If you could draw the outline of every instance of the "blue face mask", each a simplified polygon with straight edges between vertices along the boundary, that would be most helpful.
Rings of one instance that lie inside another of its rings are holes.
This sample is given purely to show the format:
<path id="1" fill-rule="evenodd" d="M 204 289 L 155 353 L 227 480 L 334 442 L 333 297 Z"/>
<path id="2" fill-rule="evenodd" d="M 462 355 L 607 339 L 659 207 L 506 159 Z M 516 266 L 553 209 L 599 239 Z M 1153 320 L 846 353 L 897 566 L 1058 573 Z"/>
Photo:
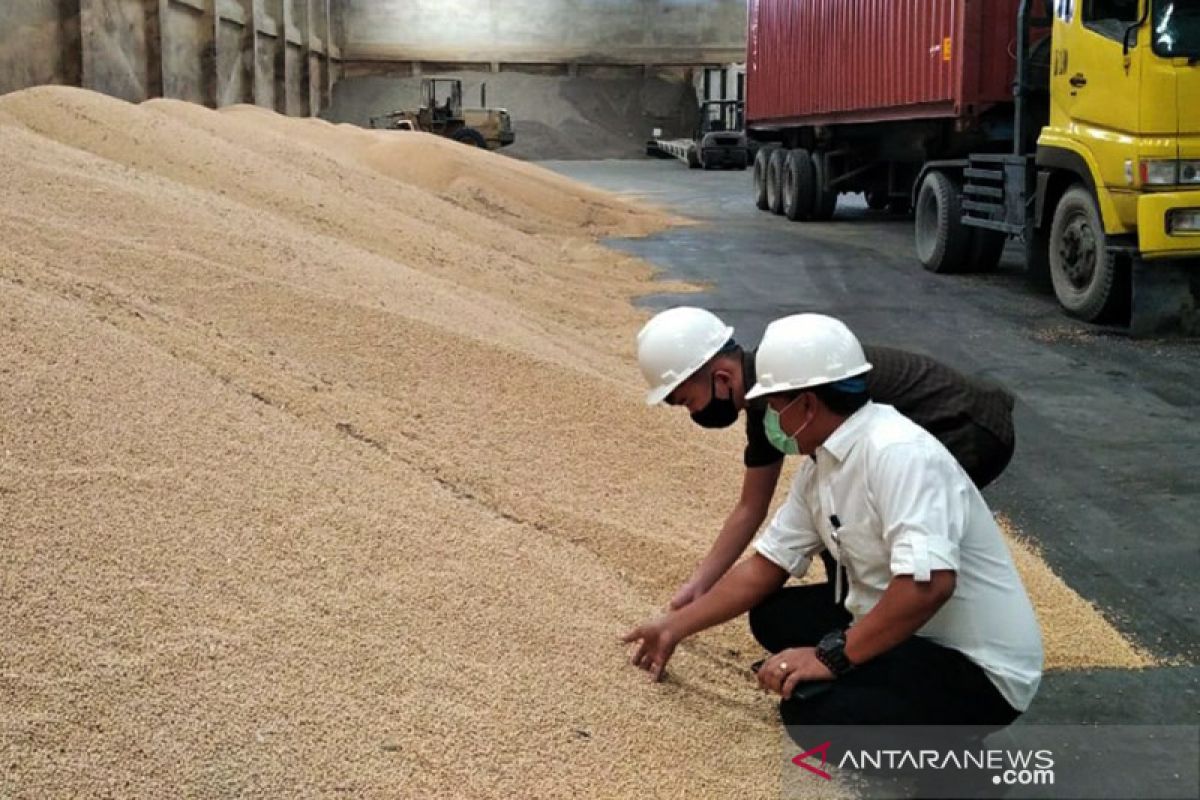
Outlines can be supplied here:
<path id="1" fill-rule="evenodd" d="M 801 451 L 795 437 L 811 423 L 811 418 L 790 435 L 783 431 L 780 420 L 781 413 L 768 406 L 764 418 L 764 429 L 769 442 L 778 450 L 786 455 L 799 455 Z M 784 412 L 800 398 L 798 397 L 785 407 Z"/>

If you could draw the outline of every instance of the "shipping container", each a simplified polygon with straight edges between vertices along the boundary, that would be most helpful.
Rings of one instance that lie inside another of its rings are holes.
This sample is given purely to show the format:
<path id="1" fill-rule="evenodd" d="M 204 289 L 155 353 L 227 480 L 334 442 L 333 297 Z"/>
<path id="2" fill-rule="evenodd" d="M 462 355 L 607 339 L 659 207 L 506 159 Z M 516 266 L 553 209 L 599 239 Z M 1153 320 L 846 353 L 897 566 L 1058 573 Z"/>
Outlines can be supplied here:
<path id="1" fill-rule="evenodd" d="M 1018 24 L 1038 14 L 1022 7 L 1022 0 L 749 0 L 746 125 L 750 138 L 766 146 L 755 162 L 755 190 L 758 206 L 795 219 L 829 219 L 841 194 L 864 192 L 872 208 L 910 209 L 917 181 L 931 163 L 963 159 L 969 155 L 1013 153 L 1048 121 L 1050 43 L 1045 25 Z M 1024 60 L 1024 114 L 1015 109 L 1014 90 L 1019 60 Z M 770 161 L 772 143 L 783 151 Z"/>
<path id="2" fill-rule="evenodd" d="M 973 117 L 997 104 L 1011 102 L 1016 60 L 1016 17 L 1020 0 L 750 0 L 747 65 L 747 117 L 753 126 L 823 125 L 913 119 Z"/>

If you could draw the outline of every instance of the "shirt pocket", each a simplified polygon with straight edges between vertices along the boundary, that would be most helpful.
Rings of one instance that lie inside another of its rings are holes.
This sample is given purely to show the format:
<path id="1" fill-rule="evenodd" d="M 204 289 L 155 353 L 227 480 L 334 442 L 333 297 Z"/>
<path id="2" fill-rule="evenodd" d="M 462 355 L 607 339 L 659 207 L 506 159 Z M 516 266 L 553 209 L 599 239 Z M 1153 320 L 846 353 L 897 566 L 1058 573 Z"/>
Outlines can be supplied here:
<path id="1" fill-rule="evenodd" d="M 876 526 L 866 523 L 843 525 L 837 532 L 838 558 L 841 565 L 847 570 L 847 574 L 851 581 L 879 589 L 884 589 L 891 579 L 890 564 L 890 549 Z"/>

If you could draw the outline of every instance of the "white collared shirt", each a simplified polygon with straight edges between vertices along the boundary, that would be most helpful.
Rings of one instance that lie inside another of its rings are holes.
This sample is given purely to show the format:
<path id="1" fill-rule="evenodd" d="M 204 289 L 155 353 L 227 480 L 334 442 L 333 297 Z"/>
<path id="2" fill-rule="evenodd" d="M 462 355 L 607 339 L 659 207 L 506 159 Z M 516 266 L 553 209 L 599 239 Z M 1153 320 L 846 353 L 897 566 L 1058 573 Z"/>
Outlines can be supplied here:
<path id="1" fill-rule="evenodd" d="M 869 403 L 846 420 L 798 470 L 786 501 L 754 544 L 758 553 L 796 577 L 804 575 L 813 556 L 826 547 L 846 570 L 849 590 L 845 606 L 857 622 L 874 607 L 895 575 L 912 575 L 916 581 L 928 581 L 933 570 L 955 570 L 957 584 L 953 595 L 917 633 L 947 647 L 957 649 L 981 667 L 1015 710 L 1026 711 L 1040 683 L 1043 661 L 1042 639 L 1033 609 L 996 522 L 978 490 L 948 451 L 933 436 L 889 406 Z"/>

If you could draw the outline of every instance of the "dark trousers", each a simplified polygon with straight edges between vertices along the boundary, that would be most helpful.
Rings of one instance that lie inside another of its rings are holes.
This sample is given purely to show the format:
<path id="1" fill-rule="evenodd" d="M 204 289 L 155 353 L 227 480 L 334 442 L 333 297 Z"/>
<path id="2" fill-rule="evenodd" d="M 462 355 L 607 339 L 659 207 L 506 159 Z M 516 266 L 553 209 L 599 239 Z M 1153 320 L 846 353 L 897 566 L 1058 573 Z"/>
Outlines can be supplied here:
<path id="1" fill-rule="evenodd" d="M 992 728 L 1007 726 L 1019 715 L 993 685 L 983 670 L 960 652 L 917 635 L 830 683 L 829 689 L 806 699 L 784 699 L 779 705 L 784 724 L 791 726 L 830 725 L 969 725 Z M 847 627 L 852 619 L 843 606 L 834 604 L 832 586 L 824 584 L 781 588 L 749 613 L 750 626 L 755 639 L 772 654 L 791 647 L 813 647 L 830 630 Z"/>

